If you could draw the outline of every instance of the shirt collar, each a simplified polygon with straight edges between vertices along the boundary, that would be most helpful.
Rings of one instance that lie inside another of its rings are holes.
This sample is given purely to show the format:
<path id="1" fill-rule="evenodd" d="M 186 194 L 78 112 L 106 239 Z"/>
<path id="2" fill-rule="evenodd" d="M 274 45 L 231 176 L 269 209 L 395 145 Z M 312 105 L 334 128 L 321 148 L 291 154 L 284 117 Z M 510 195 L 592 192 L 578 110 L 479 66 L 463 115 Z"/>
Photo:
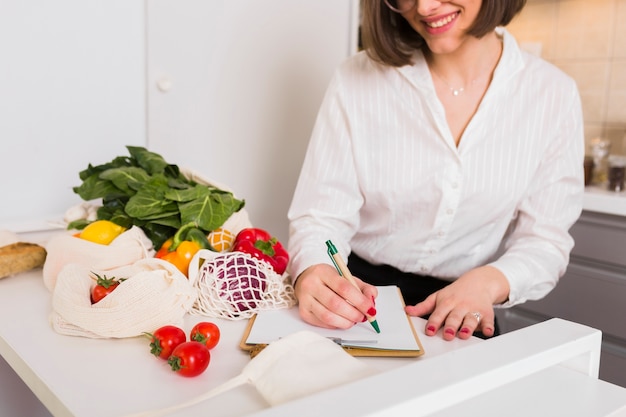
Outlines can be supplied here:
<path id="1" fill-rule="evenodd" d="M 503 27 L 496 27 L 496 34 L 503 39 L 503 50 L 502 55 L 495 70 L 492 82 L 492 86 L 498 87 L 524 68 L 524 61 L 522 52 L 513 35 Z M 422 51 L 418 50 L 413 53 L 413 64 L 403 66 L 395 69 L 399 72 L 412 84 L 420 90 L 434 93 L 431 75 Z"/>

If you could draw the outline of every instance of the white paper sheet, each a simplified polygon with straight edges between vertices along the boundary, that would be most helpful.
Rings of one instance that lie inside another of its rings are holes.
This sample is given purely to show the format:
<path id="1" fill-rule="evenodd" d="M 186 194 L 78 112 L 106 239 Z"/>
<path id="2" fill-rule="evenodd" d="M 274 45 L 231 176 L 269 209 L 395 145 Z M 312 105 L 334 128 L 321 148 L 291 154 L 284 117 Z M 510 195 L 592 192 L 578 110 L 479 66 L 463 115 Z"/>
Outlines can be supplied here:
<path id="1" fill-rule="evenodd" d="M 404 310 L 404 304 L 397 286 L 377 286 L 379 293 L 376 302 L 377 313 L 376 317 L 381 333 L 377 334 L 369 322 L 359 323 L 347 330 L 325 329 L 307 324 L 300 318 L 297 307 L 291 308 L 259 312 L 248 337 L 245 343 L 252 344 L 266 344 L 301 330 L 309 330 L 326 337 L 340 338 L 345 341 L 343 345 L 372 349 L 395 350 L 420 350 L 410 322 Z M 355 340 L 372 342 L 359 343 L 351 342 Z"/>

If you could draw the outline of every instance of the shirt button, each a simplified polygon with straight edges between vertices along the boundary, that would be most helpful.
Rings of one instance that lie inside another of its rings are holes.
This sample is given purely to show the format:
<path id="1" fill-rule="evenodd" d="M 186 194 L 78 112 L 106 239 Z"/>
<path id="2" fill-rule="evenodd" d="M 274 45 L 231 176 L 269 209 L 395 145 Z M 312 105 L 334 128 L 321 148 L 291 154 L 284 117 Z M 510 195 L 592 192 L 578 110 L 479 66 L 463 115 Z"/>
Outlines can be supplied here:
<path id="1" fill-rule="evenodd" d="M 447 209 L 446 214 L 451 215 L 454 213 L 453 209 Z"/>
<path id="2" fill-rule="evenodd" d="M 460 185 L 456 182 L 454 182 L 453 181 L 452 186 L 453 189 L 457 189 L 459 186 Z"/>
<path id="3" fill-rule="evenodd" d="M 422 266 L 420 269 L 420 271 L 424 273 L 428 271 L 428 268 L 426 266 Z"/>

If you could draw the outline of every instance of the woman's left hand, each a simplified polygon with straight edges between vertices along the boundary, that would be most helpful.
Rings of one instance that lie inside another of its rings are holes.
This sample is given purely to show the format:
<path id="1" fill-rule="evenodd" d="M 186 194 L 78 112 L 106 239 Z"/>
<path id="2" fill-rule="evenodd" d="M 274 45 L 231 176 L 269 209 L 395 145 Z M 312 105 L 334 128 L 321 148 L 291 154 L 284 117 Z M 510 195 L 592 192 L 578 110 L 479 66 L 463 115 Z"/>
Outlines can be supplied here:
<path id="1" fill-rule="evenodd" d="M 495 318 L 493 305 L 504 302 L 508 298 L 509 290 L 508 279 L 497 269 L 490 266 L 484 266 L 469 271 L 444 288 L 432 294 L 422 302 L 415 305 L 406 307 L 407 314 L 414 316 L 424 316 L 430 314 L 425 331 L 426 335 L 431 336 L 435 335 L 439 329 L 443 327 L 443 339 L 452 340 L 457 336 L 462 339 L 468 339 L 476 331 L 480 331 L 487 337 L 493 336 L 495 329 Z"/>

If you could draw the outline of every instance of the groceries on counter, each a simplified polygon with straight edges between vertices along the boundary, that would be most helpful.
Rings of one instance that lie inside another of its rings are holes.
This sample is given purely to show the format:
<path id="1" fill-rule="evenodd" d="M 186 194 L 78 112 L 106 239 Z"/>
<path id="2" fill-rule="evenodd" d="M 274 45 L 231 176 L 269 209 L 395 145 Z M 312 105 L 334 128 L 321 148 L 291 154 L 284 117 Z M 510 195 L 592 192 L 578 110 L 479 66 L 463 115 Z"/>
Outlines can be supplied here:
<path id="1" fill-rule="evenodd" d="M 162 325 L 178 323 L 187 312 L 212 317 L 235 319 L 247 318 L 261 309 L 287 308 L 296 304 L 294 291 L 286 271 L 289 255 L 280 242 L 268 231 L 253 227 L 244 206 L 244 200 L 238 200 L 229 189 L 204 178 L 196 172 L 182 169 L 145 148 L 128 146 L 129 156 L 121 156 L 101 165 L 90 165 L 79 174 L 82 183 L 73 189 L 84 201 L 68 210 L 65 216 L 67 231 L 50 239 L 43 250 L 46 257 L 42 261 L 44 283 L 53 296 L 51 324 L 57 333 L 94 338 L 113 338 L 134 337 Z"/>

